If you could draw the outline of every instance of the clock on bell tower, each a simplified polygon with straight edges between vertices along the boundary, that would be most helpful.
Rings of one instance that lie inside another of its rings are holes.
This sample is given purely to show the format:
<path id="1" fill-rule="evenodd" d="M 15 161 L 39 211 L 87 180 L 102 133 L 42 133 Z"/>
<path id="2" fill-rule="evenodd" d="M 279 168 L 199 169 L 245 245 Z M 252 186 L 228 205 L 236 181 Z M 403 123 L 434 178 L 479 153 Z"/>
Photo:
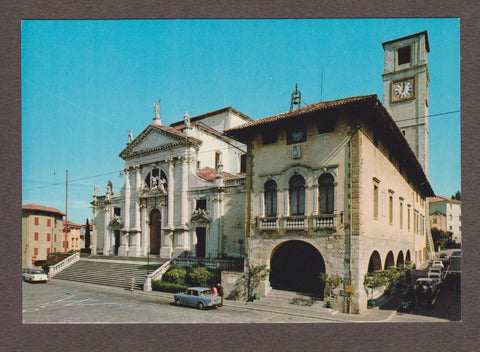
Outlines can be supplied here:
<path id="1" fill-rule="evenodd" d="M 383 90 L 383 103 L 401 130 L 420 163 L 428 178 L 428 93 L 429 75 L 427 63 L 427 54 L 429 50 L 429 44 L 427 31 L 418 33 L 389 41 L 383 43 L 384 55 Z"/>

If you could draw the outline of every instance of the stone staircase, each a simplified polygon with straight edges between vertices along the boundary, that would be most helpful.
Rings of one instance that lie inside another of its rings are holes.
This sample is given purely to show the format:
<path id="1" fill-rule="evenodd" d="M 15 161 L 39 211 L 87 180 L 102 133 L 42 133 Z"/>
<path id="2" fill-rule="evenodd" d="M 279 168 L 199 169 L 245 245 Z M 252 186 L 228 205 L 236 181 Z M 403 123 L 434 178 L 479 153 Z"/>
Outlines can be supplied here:
<path id="1" fill-rule="evenodd" d="M 261 297 L 260 300 L 255 300 L 252 304 L 258 307 L 266 308 L 265 309 L 278 307 L 287 308 L 297 309 L 308 311 L 322 311 L 329 312 L 332 310 L 324 307 L 324 303 L 321 297 L 306 293 L 301 293 L 274 289 L 265 297 Z"/>
<path id="2" fill-rule="evenodd" d="M 146 272 L 153 272 L 164 263 L 157 260 L 149 263 L 138 260 L 122 260 L 81 258 L 78 262 L 65 269 L 52 278 L 56 279 L 101 285 L 118 287 L 130 289 L 132 276 L 135 275 L 135 284 L 134 289 L 139 290 L 143 290 L 143 286 L 145 279 Z"/>

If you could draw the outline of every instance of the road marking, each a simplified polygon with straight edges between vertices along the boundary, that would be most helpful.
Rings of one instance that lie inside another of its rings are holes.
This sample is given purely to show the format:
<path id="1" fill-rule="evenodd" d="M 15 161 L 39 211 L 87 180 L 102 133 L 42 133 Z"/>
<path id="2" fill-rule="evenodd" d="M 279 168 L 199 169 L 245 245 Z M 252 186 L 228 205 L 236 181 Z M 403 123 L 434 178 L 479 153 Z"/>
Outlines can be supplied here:
<path id="1" fill-rule="evenodd" d="M 276 314 L 260 319 L 254 319 L 252 320 L 263 321 L 268 320 L 281 315 L 282 314 Z"/>

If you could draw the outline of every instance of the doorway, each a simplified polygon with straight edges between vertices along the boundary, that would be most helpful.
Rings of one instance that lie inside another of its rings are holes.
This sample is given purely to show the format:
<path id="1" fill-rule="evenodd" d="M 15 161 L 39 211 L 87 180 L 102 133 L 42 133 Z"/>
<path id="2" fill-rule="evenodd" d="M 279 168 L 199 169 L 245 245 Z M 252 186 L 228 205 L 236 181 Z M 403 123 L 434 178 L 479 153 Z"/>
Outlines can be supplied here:
<path id="1" fill-rule="evenodd" d="M 114 242 L 115 240 L 114 247 L 114 254 L 117 255 L 118 255 L 118 251 L 120 244 L 120 230 L 114 230 Z"/>
<path id="2" fill-rule="evenodd" d="M 197 227 L 196 230 L 197 243 L 196 244 L 196 256 L 199 257 L 205 257 L 206 255 L 206 227 Z"/>
<path id="3" fill-rule="evenodd" d="M 153 209 L 150 214 L 150 254 L 155 255 L 159 255 L 160 251 L 161 243 L 161 212 L 157 209 Z"/>
<path id="4" fill-rule="evenodd" d="M 295 240 L 291 240 L 283 243 L 275 249 L 272 255 L 270 266 L 271 270 L 270 275 L 270 285 L 275 289 L 317 294 L 323 294 L 324 286 L 321 282 L 318 277 L 321 272 L 325 272 L 325 264 L 322 256 L 316 248 L 306 242 Z"/>

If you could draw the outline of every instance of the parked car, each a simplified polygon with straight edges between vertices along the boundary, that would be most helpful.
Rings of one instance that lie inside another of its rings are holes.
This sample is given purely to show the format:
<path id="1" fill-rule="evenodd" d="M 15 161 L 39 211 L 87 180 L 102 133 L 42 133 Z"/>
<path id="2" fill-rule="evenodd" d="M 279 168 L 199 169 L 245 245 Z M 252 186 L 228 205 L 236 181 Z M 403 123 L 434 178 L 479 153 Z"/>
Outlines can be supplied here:
<path id="1" fill-rule="evenodd" d="M 437 273 L 441 276 L 443 276 L 443 271 L 442 267 L 437 266 L 435 267 L 430 267 L 428 272 L 431 273 Z"/>
<path id="2" fill-rule="evenodd" d="M 431 267 L 441 267 L 443 271 L 445 269 L 442 261 L 440 260 L 434 260 L 432 263 Z"/>
<path id="3" fill-rule="evenodd" d="M 207 307 L 216 307 L 221 304 L 221 296 L 213 296 L 211 289 L 203 287 L 190 287 L 183 292 L 174 294 L 174 301 L 177 306 L 185 305 L 188 306 L 193 306 L 199 309 L 203 309 Z"/>
<path id="4" fill-rule="evenodd" d="M 439 259 L 444 265 L 448 263 L 450 258 L 446 253 L 441 253 L 439 257 Z"/>
<path id="5" fill-rule="evenodd" d="M 46 273 L 45 273 L 43 269 L 23 269 L 22 276 L 24 281 L 33 282 L 48 282 L 48 277 Z"/>
<path id="6" fill-rule="evenodd" d="M 442 283 L 443 279 L 442 275 L 436 272 L 429 272 L 427 275 L 428 278 L 434 279 L 437 283 L 438 285 Z"/>
<path id="7" fill-rule="evenodd" d="M 460 257 L 462 256 L 462 252 L 460 251 L 453 251 L 450 257 Z"/>

